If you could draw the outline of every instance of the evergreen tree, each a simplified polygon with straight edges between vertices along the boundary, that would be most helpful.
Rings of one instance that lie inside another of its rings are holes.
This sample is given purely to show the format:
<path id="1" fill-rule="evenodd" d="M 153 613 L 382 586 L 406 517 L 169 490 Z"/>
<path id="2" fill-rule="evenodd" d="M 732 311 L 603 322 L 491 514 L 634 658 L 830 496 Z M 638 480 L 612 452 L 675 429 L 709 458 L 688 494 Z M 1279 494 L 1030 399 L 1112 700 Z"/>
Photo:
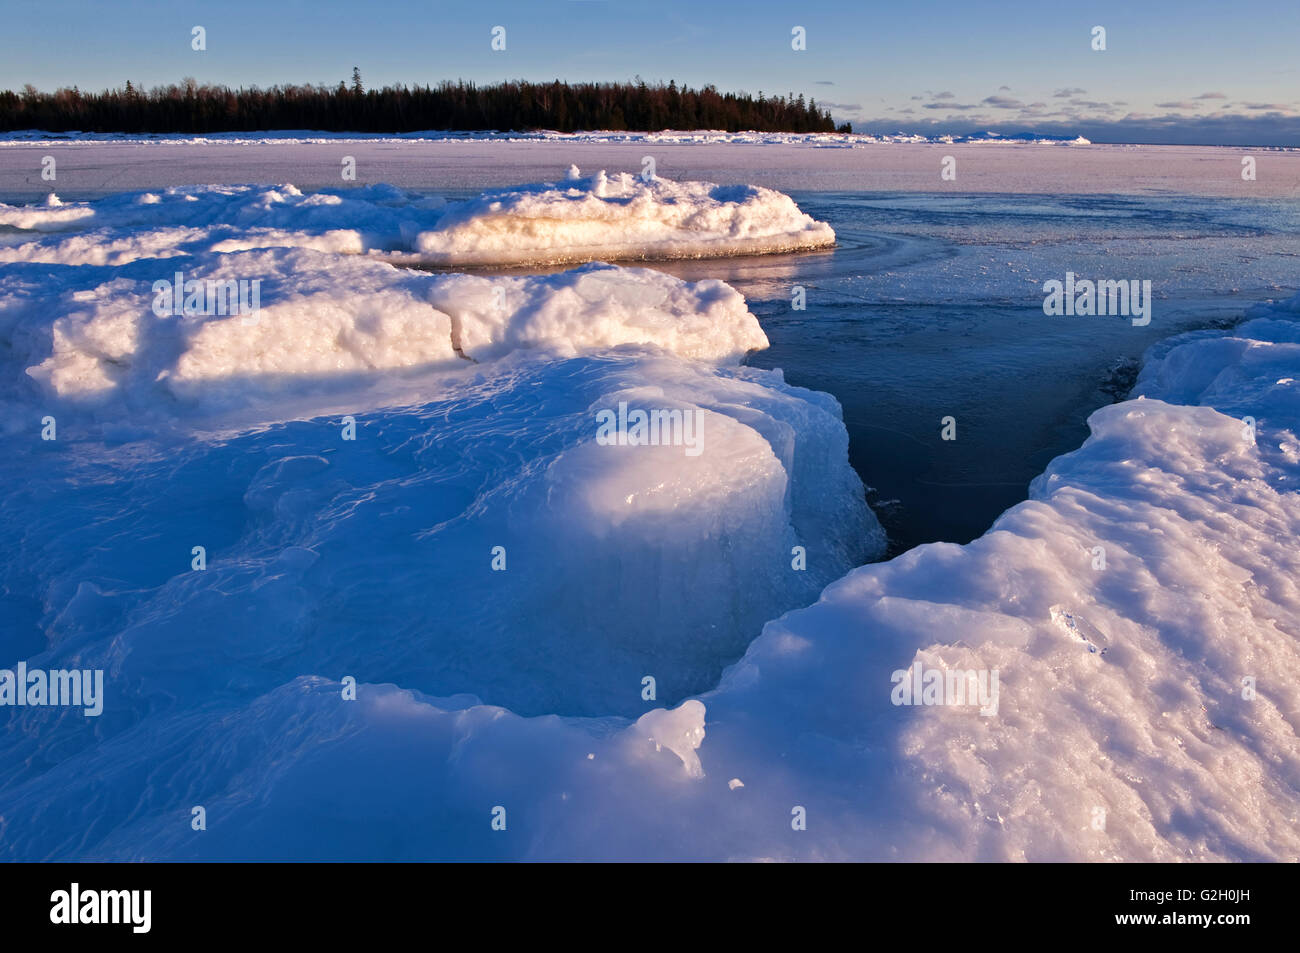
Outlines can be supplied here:
<path id="1" fill-rule="evenodd" d="M 27 83 L 22 92 L 0 91 L 0 130 L 41 129 L 56 131 L 163 133 L 251 132 L 278 129 L 314 129 L 339 132 L 407 132 L 427 129 L 453 131 L 550 129 L 567 133 L 585 129 L 622 129 L 641 131 L 706 128 L 739 131 L 833 132 L 835 127 L 828 112 L 801 97 L 753 97 L 746 93 L 721 93 L 712 85 L 697 90 L 674 83 L 651 85 L 637 77 L 632 83 L 537 83 L 510 81 L 482 87 L 461 80 L 420 87 L 392 86 L 366 92 L 358 66 L 354 67 L 351 87 L 341 80 L 336 86 L 276 86 L 269 89 L 199 85 L 191 76 L 176 84 L 143 91 L 128 81 L 123 89 L 88 94 L 74 88 L 46 94 Z"/>

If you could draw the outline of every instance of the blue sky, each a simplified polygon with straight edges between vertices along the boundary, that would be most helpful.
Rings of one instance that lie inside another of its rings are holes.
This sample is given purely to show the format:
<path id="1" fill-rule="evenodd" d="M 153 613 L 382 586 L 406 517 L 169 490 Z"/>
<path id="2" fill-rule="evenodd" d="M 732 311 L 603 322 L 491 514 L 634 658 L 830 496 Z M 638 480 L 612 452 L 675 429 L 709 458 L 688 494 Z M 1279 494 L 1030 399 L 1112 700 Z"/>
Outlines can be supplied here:
<path id="1" fill-rule="evenodd" d="M 483 82 L 508 78 L 586 80 L 642 78 L 767 93 L 799 92 L 830 105 L 837 120 L 850 120 L 858 131 L 947 133 L 1024 130 L 1081 133 L 1097 140 L 1300 144 L 1300 0 L 1070 2 L 949 0 L 818 2 L 632 0 L 527 0 L 468 2 L 252 0 L 142 2 L 87 0 L 6 0 L 0 42 L 0 88 L 77 86 L 95 90 L 132 80 L 145 88 L 187 77 L 235 86 L 339 81 L 358 65 L 368 86 L 462 78 Z M 191 27 L 207 29 L 207 51 L 191 50 Z M 1097 24 L 1106 28 L 1106 51 L 1091 49 L 1091 30 Z M 491 28 L 506 27 L 506 51 L 491 50 Z M 791 28 L 807 30 L 807 50 L 791 50 Z"/>

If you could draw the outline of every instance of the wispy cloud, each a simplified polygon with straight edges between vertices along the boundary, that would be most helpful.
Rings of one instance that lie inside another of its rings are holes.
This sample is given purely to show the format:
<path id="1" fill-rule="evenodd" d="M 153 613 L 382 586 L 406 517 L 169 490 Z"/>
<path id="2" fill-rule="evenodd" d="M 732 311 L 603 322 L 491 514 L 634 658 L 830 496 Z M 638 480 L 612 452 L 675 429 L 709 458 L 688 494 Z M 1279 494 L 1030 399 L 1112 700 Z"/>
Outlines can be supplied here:
<path id="1" fill-rule="evenodd" d="M 1095 142 L 1197 145 L 1214 144 L 1241 146 L 1300 146 L 1300 111 L 1271 103 L 1256 103 L 1253 114 L 1217 109 L 1207 115 L 1183 112 L 1154 113 L 1134 110 L 1118 118 L 1102 115 L 1085 116 L 1056 109 L 1043 112 L 1043 104 L 1032 104 L 1015 113 L 1006 110 L 997 118 L 990 120 L 971 105 L 964 112 L 925 120 L 894 117 L 874 126 L 872 120 L 853 122 L 856 131 L 920 133 L 926 135 L 975 135 L 988 131 L 1008 136 L 1031 132 L 1042 135 L 1072 138 L 1081 135 Z M 932 103 L 923 108 L 958 110 L 962 105 Z"/>

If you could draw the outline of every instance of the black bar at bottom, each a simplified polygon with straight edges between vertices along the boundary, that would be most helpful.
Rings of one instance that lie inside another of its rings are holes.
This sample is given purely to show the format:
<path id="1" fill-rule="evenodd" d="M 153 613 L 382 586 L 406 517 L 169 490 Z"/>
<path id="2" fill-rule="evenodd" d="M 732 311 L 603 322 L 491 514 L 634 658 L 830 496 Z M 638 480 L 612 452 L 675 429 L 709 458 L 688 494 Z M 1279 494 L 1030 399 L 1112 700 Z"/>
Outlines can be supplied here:
<path id="1" fill-rule="evenodd" d="M 939 927 L 948 939 L 1044 930 L 1070 938 L 1141 936 L 1228 943 L 1248 938 L 1259 928 L 1283 929 L 1290 919 L 1282 910 L 1295 892 L 1296 870 L 1292 865 L 815 865 L 792 866 L 640 865 L 447 865 L 161 864 L 155 865 L 29 864 L 0 866 L 0 910 L 7 939 L 28 935 L 136 942 L 284 937 L 299 940 L 374 939 L 403 931 L 434 937 L 447 924 L 491 940 L 504 928 L 540 930 L 544 923 L 597 939 L 621 922 L 632 935 L 699 939 L 680 917 L 707 923 L 709 932 L 743 934 L 778 920 L 822 934 L 829 922 L 842 921 L 864 939 L 879 929 L 911 925 L 924 932 Z"/>

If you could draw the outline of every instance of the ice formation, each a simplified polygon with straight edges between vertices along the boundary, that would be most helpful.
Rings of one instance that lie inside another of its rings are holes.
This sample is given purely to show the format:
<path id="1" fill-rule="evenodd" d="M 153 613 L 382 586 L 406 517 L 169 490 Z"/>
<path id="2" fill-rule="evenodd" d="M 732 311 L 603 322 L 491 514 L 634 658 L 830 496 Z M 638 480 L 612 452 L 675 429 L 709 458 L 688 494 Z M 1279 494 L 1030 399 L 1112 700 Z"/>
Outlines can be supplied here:
<path id="1" fill-rule="evenodd" d="M 836 240 L 830 227 L 804 214 L 786 194 L 755 186 L 725 186 L 601 172 L 583 179 L 575 173 L 567 181 L 488 192 L 475 199 L 451 202 L 383 185 L 305 193 L 293 186 L 201 186 L 122 194 L 92 202 L 64 203 L 52 194 L 44 206 L 0 206 L 0 225 L 20 231 L 0 237 L 0 262 L 123 265 L 137 259 L 279 247 L 301 247 L 343 254 L 376 254 L 443 265 L 506 266 L 524 264 L 570 264 L 596 260 L 696 258 L 788 251 L 831 245 Z"/>
<path id="2" fill-rule="evenodd" d="M 19 130 L 0 133 L 0 145 L 57 145 L 71 143 L 118 143 L 148 145 L 175 144 L 203 145 L 212 144 L 250 145 L 265 144 L 333 144 L 342 142 L 393 143 L 517 141 L 547 141 L 567 143 L 721 144 L 742 145 L 805 145 L 815 147 L 851 147 L 859 145 L 940 143 L 1021 144 L 1073 146 L 1092 145 L 1086 138 L 1042 135 L 1000 136 L 994 133 L 928 136 L 912 133 L 877 134 L 863 133 L 806 133 L 706 130 L 691 129 L 648 132 L 597 130 L 563 133 L 549 130 L 493 132 L 452 132 L 429 130 L 398 134 L 339 133 L 315 130 L 272 130 L 253 135 L 238 132 L 197 135 L 182 133 L 149 134 L 70 132 L 53 133 L 40 130 Z"/>
<path id="3" fill-rule="evenodd" d="M 415 244 L 425 259 L 447 265 L 562 263 L 600 259 L 652 259 L 697 258 L 800 250 L 835 244 L 833 229 L 805 214 L 784 193 L 753 186 L 720 186 L 622 174 L 608 177 L 604 171 L 583 180 L 574 168 L 567 183 L 488 193 L 477 200 L 454 205 L 439 221 L 435 229 L 422 233 Z"/>
<path id="4" fill-rule="evenodd" d="M 569 357 L 624 346 L 660 349 L 688 360 L 733 364 L 768 342 L 740 295 L 720 281 L 689 284 L 658 272 L 596 264 L 549 276 L 492 278 L 404 271 L 382 262 L 301 249 L 263 250 L 139 260 L 101 276 L 96 269 L 63 286 L 45 279 L 45 269 L 12 267 L 4 286 L 7 300 L 0 312 L 14 327 L 16 347 L 44 314 L 59 314 L 49 326 L 50 342 L 32 340 L 28 373 L 64 399 L 103 399 L 119 392 L 139 403 L 158 390 L 208 403 L 218 398 L 243 400 L 269 393 L 282 397 L 312 383 L 318 387 L 383 371 L 454 368 L 501 358 L 515 351 L 539 350 L 553 357 Z M 240 283 L 255 284 L 256 295 L 208 294 Z"/>
<path id="5" fill-rule="evenodd" d="M 600 265 L 536 279 L 427 275 L 310 248 L 247 248 L 167 248 L 130 219 L 80 246 L 36 243 L 47 257 L 15 255 L 0 274 L 1 396 L 8 439 L 0 501 L 0 664 L 105 670 L 103 714 L 30 706 L 0 711 L 0 855 L 10 859 L 499 859 L 1294 860 L 1299 856 L 1300 566 L 1300 299 L 1256 308 L 1238 328 L 1175 338 L 1151 351 L 1133 398 L 1094 413 L 1088 442 L 1052 463 L 1023 502 L 971 545 L 927 544 L 886 563 L 858 566 L 884 542 L 847 460 L 847 438 L 835 400 L 736 362 L 763 334 L 730 288 Z M 265 278 L 260 315 L 155 316 L 151 285 L 180 269 L 188 277 Z M 691 458 L 678 446 L 600 446 L 594 416 L 621 403 L 702 413 L 705 453 Z M 961 705 L 893 706 L 890 675 L 915 665 L 1000 674 L 997 715 Z M 93 259 L 98 240 L 138 246 L 120 262 Z M 206 807 L 207 830 L 190 828 L 192 806 Z M 179 215 L 167 228 L 215 230 Z M 489 825 L 496 805 L 509 814 L 504 832 Z"/>

